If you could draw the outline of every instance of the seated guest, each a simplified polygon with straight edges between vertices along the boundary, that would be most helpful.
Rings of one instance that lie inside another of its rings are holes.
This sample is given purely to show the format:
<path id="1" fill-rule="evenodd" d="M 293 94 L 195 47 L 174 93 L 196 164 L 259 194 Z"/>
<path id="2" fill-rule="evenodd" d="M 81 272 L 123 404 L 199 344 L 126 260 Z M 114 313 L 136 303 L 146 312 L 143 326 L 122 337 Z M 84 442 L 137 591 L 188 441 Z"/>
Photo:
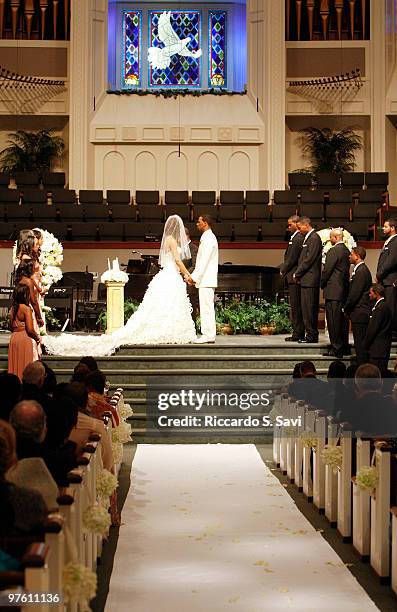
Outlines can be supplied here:
<path id="1" fill-rule="evenodd" d="M 54 391 L 57 385 L 57 380 L 55 372 L 44 362 L 42 362 L 45 369 L 45 376 L 44 383 L 42 387 L 42 391 L 47 395 L 52 397 Z"/>
<path id="2" fill-rule="evenodd" d="M 41 493 L 50 511 L 57 507 L 58 488 L 43 459 L 44 449 L 43 443 L 46 436 L 46 416 L 44 410 L 35 400 L 23 400 L 14 407 L 10 415 L 10 423 L 16 432 L 16 443 L 18 463 L 7 472 L 7 480 L 21 486 L 27 486 Z"/>
<path id="3" fill-rule="evenodd" d="M 99 369 L 98 366 L 97 362 L 94 357 L 90 356 L 85 356 L 80 359 L 79 365 L 80 364 L 82 364 L 87 366 L 91 372 L 95 371 Z"/>
<path id="4" fill-rule="evenodd" d="M 39 359 L 41 354 L 40 343 L 40 337 L 34 323 L 32 310 L 30 306 L 29 288 L 25 285 L 18 285 L 14 290 L 12 300 L 12 306 L 10 312 L 10 324 L 12 332 L 10 339 L 8 350 L 8 373 L 17 375 L 22 381 L 22 373 L 27 364 Z"/>
<path id="5" fill-rule="evenodd" d="M 340 360 L 335 360 L 330 363 L 327 375 L 328 391 L 329 393 L 327 401 L 327 411 L 330 416 L 336 416 L 337 411 L 340 410 L 341 406 L 346 400 L 347 394 L 343 383 L 346 375 L 346 365 Z"/>
<path id="6" fill-rule="evenodd" d="M 17 463 L 15 433 L 12 427 L 4 421 L 0 421 L 0 534 L 9 536 L 15 531 L 24 533 L 42 528 L 47 516 L 48 511 L 44 500 L 40 493 L 32 489 L 19 486 L 10 482 L 6 479 L 6 475 L 13 466 Z"/>
<path id="7" fill-rule="evenodd" d="M 78 417 L 78 409 L 75 403 L 69 398 L 61 397 L 57 398 L 56 403 L 47 415 L 47 425 L 48 431 L 44 444 L 43 457 L 48 468 L 58 487 L 67 487 L 69 483 L 67 476 L 69 471 L 77 467 L 77 445 L 68 439 L 71 433 L 72 429 L 76 426 Z"/>
<path id="8" fill-rule="evenodd" d="M 390 397 L 385 397 L 382 393 L 382 382 L 381 373 L 378 367 L 372 364 L 364 364 L 358 367 L 355 377 L 356 393 L 357 398 L 351 407 L 351 415 L 349 421 L 352 425 L 354 431 L 361 431 L 370 434 L 381 434 L 394 435 L 397 431 L 397 420 L 394 415 L 397 413 Z"/>
<path id="9" fill-rule="evenodd" d="M 8 421 L 10 412 L 16 403 L 20 400 L 22 387 L 20 380 L 17 375 L 4 372 L 0 373 L 0 419 Z"/>
<path id="10" fill-rule="evenodd" d="M 85 380 L 90 372 L 89 366 L 80 363 L 75 366 L 74 370 L 73 375 L 70 382 L 74 382 L 81 383 L 85 384 Z"/>
<path id="11" fill-rule="evenodd" d="M 46 372 L 43 362 L 37 361 L 27 365 L 23 371 L 22 380 L 22 399 L 30 400 L 34 400 L 39 403 L 47 414 L 50 410 L 52 406 L 52 400 L 50 396 L 45 393 L 43 389 L 44 387 Z"/>
<path id="12" fill-rule="evenodd" d="M 103 422 L 90 416 L 88 412 L 88 393 L 86 387 L 81 383 L 71 382 L 65 390 L 65 397 L 71 398 L 78 407 L 78 417 L 76 426 L 72 430 L 69 439 L 77 444 L 77 452 L 81 451 L 83 446 L 87 443 L 90 434 L 94 432 L 101 434 L 101 450 L 103 467 L 112 472 L 114 465 L 111 444 Z"/>
<path id="13" fill-rule="evenodd" d="M 364 341 L 364 347 L 369 357 L 369 363 L 378 367 L 382 375 L 386 372 L 390 356 L 392 337 L 392 315 L 388 306 L 385 300 L 385 292 L 384 287 L 380 284 L 376 283 L 371 286 L 369 293 L 370 298 L 374 305 L 372 309 Z"/>
<path id="14" fill-rule="evenodd" d="M 111 412 L 112 416 L 112 422 L 113 426 L 119 426 L 119 416 L 116 409 L 110 404 L 104 393 L 106 381 L 105 375 L 100 370 L 90 372 L 88 375 L 85 382 L 88 392 L 88 405 L 89 413 L 95 418 L 101 418 L 105 412 Z"/>
<path id="15" fill-rule="evenodd" d="M 328 392 L 327 383 L 317 378 L 317 371 L 312 361 L 303 361 L 299 367 L 301 378 L 296 378 L 293 396 L 297 399 L 301 399 L 314 406 L 320 409 L 328 410 L 327 397 Z"/>
<path id="16" fill-rule="evenodd" d="M 289 383 L 287 391 L 290 396 L 295 397 L 294 392 L 297 382 L 296 384 L 296 379 L 300 379 L 301 377 L 301 372 L 300 370 L 301 362 L 299 362 L 295 364 L 292 375 L 293 381 Z"/>

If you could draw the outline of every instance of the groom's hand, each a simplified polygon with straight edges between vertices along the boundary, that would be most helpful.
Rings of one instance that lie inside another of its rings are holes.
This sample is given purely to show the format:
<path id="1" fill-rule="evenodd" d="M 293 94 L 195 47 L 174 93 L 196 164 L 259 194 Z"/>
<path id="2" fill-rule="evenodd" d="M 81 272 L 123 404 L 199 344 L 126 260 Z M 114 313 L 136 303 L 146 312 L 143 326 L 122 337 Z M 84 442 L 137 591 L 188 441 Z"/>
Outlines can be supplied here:
<path id="1" fill-rule="evenodd" d="M 190 285 L 193 285 L 194 283 L 194 282 L 192 278 L 190 275 L 186 274 L 184 277 L 185 282 Z"/>

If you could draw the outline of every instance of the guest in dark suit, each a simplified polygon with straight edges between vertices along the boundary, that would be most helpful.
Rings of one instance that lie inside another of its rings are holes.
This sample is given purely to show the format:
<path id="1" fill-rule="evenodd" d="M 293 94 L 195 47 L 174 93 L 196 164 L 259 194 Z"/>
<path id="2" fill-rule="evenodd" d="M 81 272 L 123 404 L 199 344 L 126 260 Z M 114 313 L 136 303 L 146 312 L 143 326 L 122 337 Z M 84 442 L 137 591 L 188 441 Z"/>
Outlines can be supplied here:
<path id="1" fill-rule="evenodd" d="M 364 262 L 366 257 L 366 251 L 362 246 L 357 246 L 352 249 L 350 256 L 350 263 L 354 265 L 352 275 L 350 280 L 348 296 L 343 309 L 344 314 L 351 319 L 356 359 L 358 365 L 368 362 L 368 356 L 364 348 L 364 341 L 370 317 L 371 307 L 369 296 L 369 290 L 372 283 L 371 273 Z"/>
<path id="2" fill-rule="evenodd" d="M 182 260 L 189 273 L 193 272 L 196 265 L 197 254 L 198 250 L 198 246 L 194 243 L 191 240 L 190 230 L 185 226 L 185 233 L 187 238 L 191 256 L 188 260 Z M 187 284 L 187 290 L 190 301 L 192 305 L 193 311 L 193 316 L 195 320 L 199 313 L 199 304 L 198 289 L 193 285 Z"/>
<path id="3" fill-rule="evenodd" d="M 377 283 L 371 285 L 369 296 L 371 300 L 375 302 L 370 317 L 364 342 L 364 347 L 368 354 L 370 363 L 377 366 L 382 374 L 386 373 L 390 356 L 392 333 L 392 318 L 390 310 L 385 300 L 384 293 L 384 287 Z"/>
<path id="4" fill-rule="evenodd" d="M 288 286 L 290 307 L 290 313 L 292 328 L 292 335 L 284 340 L 296 342 L 305 337 L 305 331 L 302 317 L 301 306 L 301 285 L 293 280 L 293 275 L 296 270 L 301 252 L 304 238 L 300 232 L 297 225 L 299 218 L 296 214 L 288 219 L 288 229 L 291 235 L 288 246 L 284 255 L 284 261 L 280 268 L 280 274 L 285 280 Z"/>
<path id="5" fill-rule="evenodd" d="M 330 234 L 330 240 L 333 247 L 327 252 L 323 269 L 321 276 L 321 285 L 325 300 L 325 307 L 328 331 L 331 346 L 326 355 L 339 358 L 343 357 L 344 349 L 348 343 L 347 322 L 343 314 L 342 309 L 348 294 L 349 282 L 349 273 L 350 265 L 349 258 L 350 254 L 349 250 L 343 242 L 343 229 L 339 228 L 334 228 Z"/>
<path id="6" fill-rule="evenodd" d="M 318 343 L 318 326 L 319 294 L 321 270 L 322 243 L 320 237 L 311 225 L 311 220 L 307 217 L 301 217 L 297 224 L 299 231 L 304 237 L 301 253 L 298 262 L 297 268 L 292 278 L 301 285 L 301 306 L 303 321 L 305 329 L 305 338 L 299 341 L 302 343 Z"/>
<path id="7" fill-rule="evenodd" d="M 397 224 L 397 220 L 390 218 L 384 222 L 383 232 L 386 237 L 384 245 L 379 255 L 376 276 L 376 280 L 384 286 L 385 292 L 385 300 L 390 310 L 392 316 L 393 332 L 394 338 L 397 338 L 397 290 L 395 285 L 397 284 L 397 233 L 396 228 Z"/>

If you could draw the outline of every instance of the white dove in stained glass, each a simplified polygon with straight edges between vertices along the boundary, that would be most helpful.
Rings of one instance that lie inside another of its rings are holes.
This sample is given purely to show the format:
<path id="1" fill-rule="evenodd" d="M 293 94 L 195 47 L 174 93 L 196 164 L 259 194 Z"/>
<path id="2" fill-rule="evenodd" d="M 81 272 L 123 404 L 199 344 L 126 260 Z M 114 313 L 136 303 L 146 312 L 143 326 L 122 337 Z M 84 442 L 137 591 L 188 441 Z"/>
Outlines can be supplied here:
<path id="1" fill-rule="evenodd" d="M 202 50 L 191 51 L 186 47 L 191 41 L 190 37 L 180 39 L 172 27 L 171 22 L 171 11 L 161 13 L 158 23 L 158 36 L 160 40 L 165 46 L 163 47 L 149 47 L 148 52 L 148 60 L 153 69 L 164 69 L 170 66 L 172 56 L 178 54 L 187 57 L 199 58 L 202 54 Z"/>

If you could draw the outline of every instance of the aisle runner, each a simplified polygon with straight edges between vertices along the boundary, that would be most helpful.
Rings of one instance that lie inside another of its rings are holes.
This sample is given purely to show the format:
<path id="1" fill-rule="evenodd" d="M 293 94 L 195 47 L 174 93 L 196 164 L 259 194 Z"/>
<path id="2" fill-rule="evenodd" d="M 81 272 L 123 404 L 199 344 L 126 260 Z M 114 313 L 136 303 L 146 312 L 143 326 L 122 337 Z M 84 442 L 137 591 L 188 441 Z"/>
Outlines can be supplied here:
<path id="1" fill-rule="evenodd" d="M 292 610 L 303 612 L 332 612 L 336 610 L 364 612 L 377 609 L 334 551 L 298 510 L 284 488 L 263 463 L 254 445 L 139 445 L 133 462 L 131 486 L 122 514 L 122 524 L 105 612 L 127 611 L 138 612 L 265 612 Z"/>

